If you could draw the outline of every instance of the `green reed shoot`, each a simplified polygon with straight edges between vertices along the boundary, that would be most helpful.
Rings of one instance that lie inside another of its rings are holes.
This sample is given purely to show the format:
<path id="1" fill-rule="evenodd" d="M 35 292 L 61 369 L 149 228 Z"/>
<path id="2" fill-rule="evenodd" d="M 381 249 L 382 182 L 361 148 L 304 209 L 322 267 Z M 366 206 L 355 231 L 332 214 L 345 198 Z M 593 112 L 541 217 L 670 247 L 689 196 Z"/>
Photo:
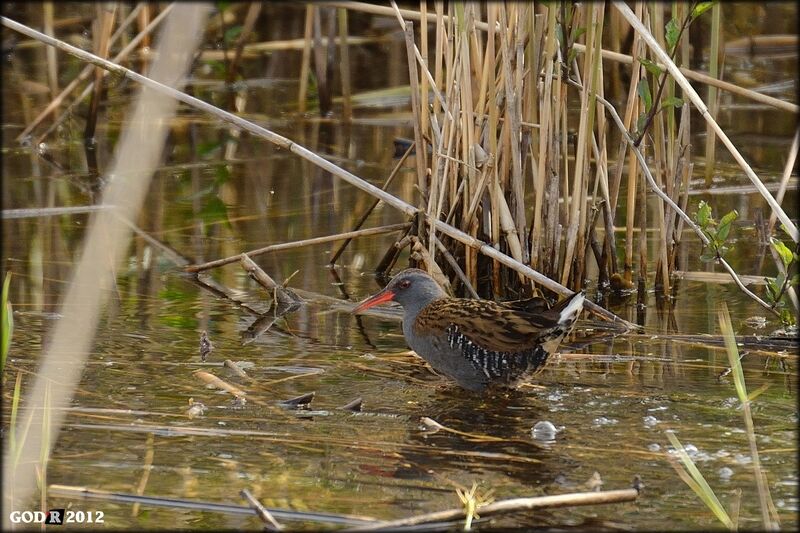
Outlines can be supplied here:
<path id="1" fill-rule="evenodd" d="M 0 374 L 4 368 L 8 351 L 10 347 L 10 342 L 13 331 L 13 318 L 12 307 L 8 300 L 8 296 L 11 278 L 11 272 L 7 272 L 4 281 L 2 291 L 2 299 L 0 303 L 2 314 L 2 346 L 0 354 L 1 359 L 0 364 Z"/>
<path id="2" fill-rule="evenodd" d="M 671 432 L 667 432 L 667 436 L 671 443 L 678 453 L 678 456 L 683 464 L 683 468 L 675 462 L 671 463 L 679 475 L 723 524 L 728 528 L 732 530 L 736 529 L 735 525 L 717 497 L 715 493 L 684 448 L 676 436 Z"/>
<path id="3" fill-rule="evenodd" d="M 771 498 L 760 463 L 750 405 L 752 398 L 748 396 L 740 358 L 730 318 L 726 303 L 722 302 L 719 311 L 719 321 L 732 371 L 731 374 L 733 378 L 738 397 L 742 404 L 742 409 L 749 443 L 762 518 L 762 524 L 765 530 L 771 530 L 775 528 L 770 516 L 770 504 Z"/>

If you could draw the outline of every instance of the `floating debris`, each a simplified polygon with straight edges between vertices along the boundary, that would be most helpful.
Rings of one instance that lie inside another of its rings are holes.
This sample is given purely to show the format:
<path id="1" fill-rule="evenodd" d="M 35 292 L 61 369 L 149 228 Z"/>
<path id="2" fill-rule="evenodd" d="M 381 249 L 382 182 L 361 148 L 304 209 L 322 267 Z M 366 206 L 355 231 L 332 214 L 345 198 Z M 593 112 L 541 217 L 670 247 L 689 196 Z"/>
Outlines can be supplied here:
<path id="1" fill-rule="evenodd" d="M 316 392 L 310 392 L 297 397 L 281 401 L 279 403 L 282 407 L 291 408 L 303 408 L 309 406 L 314 398 Z"/>
<path id="2" fill-rule="evenodd" d="M 237 397 L 243 397 L 246 393 L 242 390 L 228 383 L 214 375 L 204 371 L 197 371 L 192 374 L 206 383 L 210 387 L 214 387 L 225 391 Z"/>
<path id="3" fill-rule="evenodd" d="M 193 418 L 205 414 L 207 408 L 203 403 L 194 401 L 192 397 L 189 400 L 189 408 L 184 412 L 189 418 Z"/>
<path id="4" fill-rule="evenodd" d="M 767 321 L 766 317 L 762 316 L 751 316 L 745 320 L 746 325 L 752 328 L 757 329 L 762 329 L 766 327 Z"/>
<path id="5" fill-rule="evenodd" d="M 249 378 L 242 368 L 241 363 L 237 363 L 227 358 L 224 362 L 224 366 L 232 370 L 236 374 L 240 377 L 245 378 Z"/>
<path id="6" fill-rule="evenodd" d="M 604 483 L 599 473 L 600 472 L 595 471 L 592 475 L 584 484 L 587 489 L 594 492 L 599 492 L 601 488 Z"/>
<path id="7" fill-rule="evenodd" d="M 208 336 L 207 331 L 203 330 L 200 337 L 200 353 L 201 361 L 205 362 L 208 356 L 214 349 L 213 343 L 211 341 Z"/>
<path id="8" fill-rule="evenodd" d="M 362 404 L 363 402 L 361 397 L 358 397 L 350 402 L 338 408 L 339 410 L 343 410 L 353 412 L 362 412 Z"/>

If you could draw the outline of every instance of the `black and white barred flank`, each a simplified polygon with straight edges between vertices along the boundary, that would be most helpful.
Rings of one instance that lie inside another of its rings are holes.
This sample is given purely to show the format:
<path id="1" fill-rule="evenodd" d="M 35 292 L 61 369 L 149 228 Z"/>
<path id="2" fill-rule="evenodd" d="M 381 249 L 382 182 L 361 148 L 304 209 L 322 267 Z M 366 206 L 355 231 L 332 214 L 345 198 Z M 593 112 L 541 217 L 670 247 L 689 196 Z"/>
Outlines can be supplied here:
<path id="1" fill-rule="evenodd" d="M 456 325 L 452 325 L 447 328 L 447 341 L 451 349 L 458 349 L 464 357 L 491 379 L 502 378 L 514 378 L 522 374 L 535 371 L 543 366 L 550 354 L 540 345 L 514 352 L 506 351 L 493 351 L 485 348 L 475 343 L 462 333 Z M 557 336 L 561 332 L 554 332 Z"/>

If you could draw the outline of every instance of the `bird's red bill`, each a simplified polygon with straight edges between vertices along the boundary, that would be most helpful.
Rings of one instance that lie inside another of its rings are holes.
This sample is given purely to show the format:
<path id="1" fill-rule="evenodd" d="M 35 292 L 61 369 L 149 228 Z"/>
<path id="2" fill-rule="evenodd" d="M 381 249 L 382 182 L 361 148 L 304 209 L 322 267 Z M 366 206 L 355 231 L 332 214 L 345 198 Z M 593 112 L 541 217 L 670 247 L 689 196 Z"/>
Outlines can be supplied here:
<path id="1" fill-rule="evenodd" d="M 391 291 L 384 290 L 367 299 L 357 306 L 352 312 L 352 313 L 356 314 L 364 310 L 383 303 L 393 300 L 395 293 Z"/>

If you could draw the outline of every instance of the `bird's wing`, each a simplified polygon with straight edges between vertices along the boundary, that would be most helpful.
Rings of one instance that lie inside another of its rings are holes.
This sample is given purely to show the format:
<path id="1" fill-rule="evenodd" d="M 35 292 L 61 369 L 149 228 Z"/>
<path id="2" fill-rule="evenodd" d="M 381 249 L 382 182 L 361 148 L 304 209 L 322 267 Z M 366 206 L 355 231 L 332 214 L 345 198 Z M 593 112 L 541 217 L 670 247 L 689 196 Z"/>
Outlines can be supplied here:
<path id="1" fill-rule="evenodd" d="M 417 334 L 451 334 L 456 332 L 468 338 L 471 342 L 488 351 L 512 353 L 528 351 L 545 341 L 552 330 L 558 325 L 559 313 L 553 310 L 532 313 L 487 300 L 451 299 L 443 299 L 431 303 L 419 313 L 414 326 Z"/>

